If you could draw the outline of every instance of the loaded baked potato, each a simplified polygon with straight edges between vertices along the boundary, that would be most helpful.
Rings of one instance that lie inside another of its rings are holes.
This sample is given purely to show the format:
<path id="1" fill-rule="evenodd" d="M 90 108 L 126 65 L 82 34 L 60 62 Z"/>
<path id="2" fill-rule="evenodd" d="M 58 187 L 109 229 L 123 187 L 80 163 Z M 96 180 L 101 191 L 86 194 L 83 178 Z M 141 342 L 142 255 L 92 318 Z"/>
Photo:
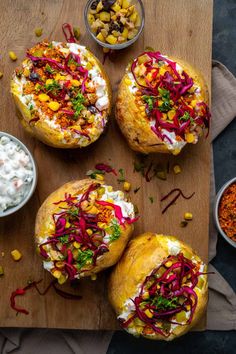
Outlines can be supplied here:
<path id="1" fill-rule="evenodd" d="M 25 129 L 40 140 L 51 146 L 59 148 L 79 148 L 87 146 L 97 140 L 104 130 L 111 110 L 111 89 L 109 80 L 101 64 L 90 51 L 83 46 L 73 43 L 48 42 L 44 41 L 27 51 L 27 57 L 23 62 L 20 68 L 15 70 L 11 83 L 11 91 L 17 107 L 20 112 L 19 117 L 20 121 Z"/>
<path id="2" fill-rule="evenodd" d="M 123 191 L 113 191 L 112 187 L 96 180 L 88 179 L 84 180 L 74 181 L 67 183 L 51 194 L 44 202 L 40 208 L 36 217 L 35 234 L 35 239 L 38 250 L 43 259 L 44 268 L 50 272 L 57 279 L 60 284 L 64 283 L 67 279 L 72 280 L 87 276 L 93 276 L 100 271 L 115 264 L 120 257 L 133 231 L 133 223 L 135 220 L 134 208 L 133 204 L 125 199 Z"/>
<path id="3" fill-rule="evenodd" d="M 156 152 L 178 154 L 187 143 L 196 144 L 204 129 L 209 129 L 209 125 L 210 115 L 208 105 L 209 97 L 207 87 L 203 78 L 191 65 L 181 60 L 162 55 L 158 52 L 144 52 L 129 64 L 119 87 L 116 105 L 116 118 L 121 130 L 126 138 L 131 148 L 136 151 L 147 154 Z"/>
<path id="4" fill-rule="evenodd" d="M 192 328 L 199 320 L 206 308 L 207 302 L 207 282 L 206 267 L 202 261 L 190 247 L 181 241 L 172 236 L 167 236 L 150 233 L 145 233 L 130 241 L 124 254 L 112 273 L 109 284 L 109 298 L 111 303 L 117 314 L 121 327 L 130 333 L 136 336 L 143 336 L 150 339 L 169 341 L 184 334 Z"/>

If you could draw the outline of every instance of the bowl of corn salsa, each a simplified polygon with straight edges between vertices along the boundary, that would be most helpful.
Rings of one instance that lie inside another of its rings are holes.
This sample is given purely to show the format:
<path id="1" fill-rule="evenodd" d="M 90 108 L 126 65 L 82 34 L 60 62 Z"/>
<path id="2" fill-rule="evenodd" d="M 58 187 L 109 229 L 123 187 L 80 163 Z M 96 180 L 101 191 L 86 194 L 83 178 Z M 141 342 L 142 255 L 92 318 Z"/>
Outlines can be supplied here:
<path id="1" fill-rule="evenodd" d="M 231 245 L 236 248 L 236 176 L 232 179 L 224 184 L 217 194 L 216 199 L 214 211 L 214 216 L 216 225 L 219 232 L 227 242 Z"/>
<path id="2" fill-rule="evenodd" d="M 87 30 L 96 42 L 104 48 L 115 50 L 123 49 L 133 44 L 139 37 L 143 29 L 145 16 L 143 4 L 141 0 L 88 0 L 84 12 L 84 18 Z"/>

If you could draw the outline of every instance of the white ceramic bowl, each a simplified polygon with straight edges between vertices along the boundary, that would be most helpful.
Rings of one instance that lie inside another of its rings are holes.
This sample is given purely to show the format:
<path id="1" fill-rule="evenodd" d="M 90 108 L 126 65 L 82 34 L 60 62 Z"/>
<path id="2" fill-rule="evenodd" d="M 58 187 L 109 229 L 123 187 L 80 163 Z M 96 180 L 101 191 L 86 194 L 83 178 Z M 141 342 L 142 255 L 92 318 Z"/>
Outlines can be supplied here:
<path id="1" fill-rule="evenodd" d="M 227 236 L 222 229 L 219 222 L 218 211 L 221 198 L 224 192 L 231 184 L 236 183 L 236 177 L 234 177 L 223 185 L 219 191 L 216 197 L 215 202 L 214 211 L 214 215 L 215 223 L 219 232 L 224 239 L 232 246 L 236 248 L 236 242 L 230 239 L 231 238 Z"/>
<path id="2" fill-rule="evenodd" d="M 6 216 L 14 213 L 23 207 L 29 200 L 32 196 L 35 190 L 37 183 L 38 174 L 37 171 L 37 167 L 34 159 L 32 155 L 28 149 L 20 140 L 13 136 L 5 132 L 0 131 L 0 137 L 5 136 L 9 138 L 16 143 L 21 146 L 21 147 L 27 154 L 30 158 L 31 164 L 32 162 L 33 174 L 33 179 L 27 195 L 25 197 L 18 205 L 11 207 L 2 212 L 0 212 L 0 217 L 4 217 Z"/>

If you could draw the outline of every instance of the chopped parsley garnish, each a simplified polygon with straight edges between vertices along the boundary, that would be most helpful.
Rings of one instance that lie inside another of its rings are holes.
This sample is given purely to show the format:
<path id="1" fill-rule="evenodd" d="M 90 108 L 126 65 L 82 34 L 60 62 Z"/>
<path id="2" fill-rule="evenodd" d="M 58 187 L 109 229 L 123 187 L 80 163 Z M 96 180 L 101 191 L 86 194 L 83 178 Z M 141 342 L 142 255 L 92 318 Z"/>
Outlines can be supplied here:
<path id="1" fill-rule="evenodd" d="M 69 239 L 69 236 L 67 235 L 63 236 L 61 236 L 58 238 L 62 244 L 64 244 L 68 243 Z"/>
<path id="2" fill-rule="evenodd" d="M 55 71 L 49 64 L 46 64 L 45 69 L 48 73 L 52 74 L 56 72 Z"/>
<path id="3" fill-rule="evenodd" d="M 151 196 L 150 195 L 149 199 L 152 204 L 153 204 L 154 200 L 155 199 Z"/>
<path id="4" fill-rule="evenodd" d="M 77 265 L 79 269 L 80 269 L 87 264 L 91 264 L 93 259 L 92 260 L 93 256 L 93 251 L 89 249 L 88 249 L 84 251 L 78 250 L 79 252 L 77 259 Z"/>
<path id="5" fill-rule="evenodd" d="M 158 107 L 158 109 L 159 111 L 164 113 L 169 111 L 172 108 L 169 101 L 164 101 L 160 107 Z"/>
<path id="6" fill-rule="evenodd" d="M 153 96 L 143 95 L 142 98 L 148 105 L 148 107 L 150 111 L 153 110 L 154 102 L 155 100 L 155 96 Z"/>
<path id="7" fill-rule="evenodd" d="M 71 209 L 67 210 L 67 213 L 72 217 L 77 217 L 79 213 L 79 209 L 75 207 L 74 207 Z"/>
<path id="8" fill-rule="evenodd" d="M 162 310 L 169 309 L 173 309 L 177 307 L 178 305 L 178 298 L 176 297 L 174 297 L 170 299 L 165 298 L 161 296 L 157 296 L 151 300 L 151 305 L 156 307 L 157 309 Z"/>
<path id="9" fill-rule="evenodd" d="M 163 61 L 158 61 L 158 66 L 161 67 L 166 64 L 165 63 L 164 61 Z"/>
<path id="10" fill-rule="evenodd" d="M 119 171 L 119 176 L 117 180 L 119 182 L 125 182 L 125 178 L 124 169 L 120 168 Z"/>
<path id="11" fill-rule="evenodd" d="M 34 106 L 33 108 L 33 104 L 30 104 L 29 107 L 30 112 L 32 109 L 33 111 Z"/>
<path id="12" fill-rule="evenodd" d="M 53 43 L 51 43 L 53 42 L 49 43 L 48 48 L 52 49 L 53 47 Z"/>
<path id="13" fill-rule="evenodd" d="M 172 109 L 170 102 L 170 92 L 167 90 L 163 88 L 159 87 L 158 86 L 158 91 L 161 96 L 161 98 L 163 102 L 161 106 L 159 107 L 158 108 L 159 111 L 165 113 L 163 112 L 167 112 Z"/>
<path id="14" fill-rule="evenodd" d="M 70 66 L 71 65 L 80 66 L 80 64 L 79 64 L 72 58 L 71 57 L 68 61 L 68 65 Z"/>
<path id="15" fill-rule="evenodd" d="M 86 175 L 90 177 L 92 179 L 96 179 L 96 175 L 98 174 L 103 175 L 106 173 L 104 171 L 96 170 L 90 170 L 86 172 Z"/>
<path id="16" fill-rule="evenodd" d="M 77 118 L 80 114 L 81 112 L 85 107 L 84 105 L 85 99 L 82 93 L 80 92 L 79 91 L 76 97 L 72 99 L 72 103 L 74 111 L 75 111 L 74 116 L 75 117 Z"/>
<path id="17" fill-rule="evenodd" d="M 45 84 L 45 88 L 47 92 L 51 92 L 56 94 L 58 90 L 62 89 L 61 88 L 60 84 L 57 81 L 53 80 L 53 82 L 49 84 Z"/>
<path id="18" fill-rule="evenodd" d="M 186 111 L 183 116 L 178 119 L 184 121 L 185 121 L 185 122 L 189 120 L 191 118 L 189 112 Z"/>
<path id="19" fill-rule="evenodd" d="M 158 91 L 161 96 L 163 100 L 170 100 L 170 92 L 167 90 L 163 88 L 159 87 L 158 86 Z"/>
<path id="20" fill-rule="evenodd" d="M 136 194 L 140 189 L 142 187 L 138 187 L 134 189 L 134 193 Z"/>
<path id="21" fill-rule="evenodd" d="M 110 229 L 112 233 L 110 236 L 110 241 L 112 241 L 112 242 L 116 240 L 120 237 L 121 233 L 120 225 L 119 224 L 117 220 L 115 219 L 112 220 L 112 226 L 111 224 Z"/>

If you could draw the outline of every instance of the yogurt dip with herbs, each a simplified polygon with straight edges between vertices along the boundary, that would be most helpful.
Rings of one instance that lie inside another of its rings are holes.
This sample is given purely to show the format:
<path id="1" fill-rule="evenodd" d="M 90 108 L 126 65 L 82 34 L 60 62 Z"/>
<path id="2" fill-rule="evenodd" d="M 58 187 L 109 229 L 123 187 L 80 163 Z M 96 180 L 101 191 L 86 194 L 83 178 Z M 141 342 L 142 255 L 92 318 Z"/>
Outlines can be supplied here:
<path id="1" fill-rule="evenodd" d="M 21 203 L 25 198 L 29 192 L 33 179 L 33 166 L 30 157 L 22 148 L 19 144 L 11 139 L 7 136 L 1 136 L 0 139 L 0 212 L 2 212 Z"/>

